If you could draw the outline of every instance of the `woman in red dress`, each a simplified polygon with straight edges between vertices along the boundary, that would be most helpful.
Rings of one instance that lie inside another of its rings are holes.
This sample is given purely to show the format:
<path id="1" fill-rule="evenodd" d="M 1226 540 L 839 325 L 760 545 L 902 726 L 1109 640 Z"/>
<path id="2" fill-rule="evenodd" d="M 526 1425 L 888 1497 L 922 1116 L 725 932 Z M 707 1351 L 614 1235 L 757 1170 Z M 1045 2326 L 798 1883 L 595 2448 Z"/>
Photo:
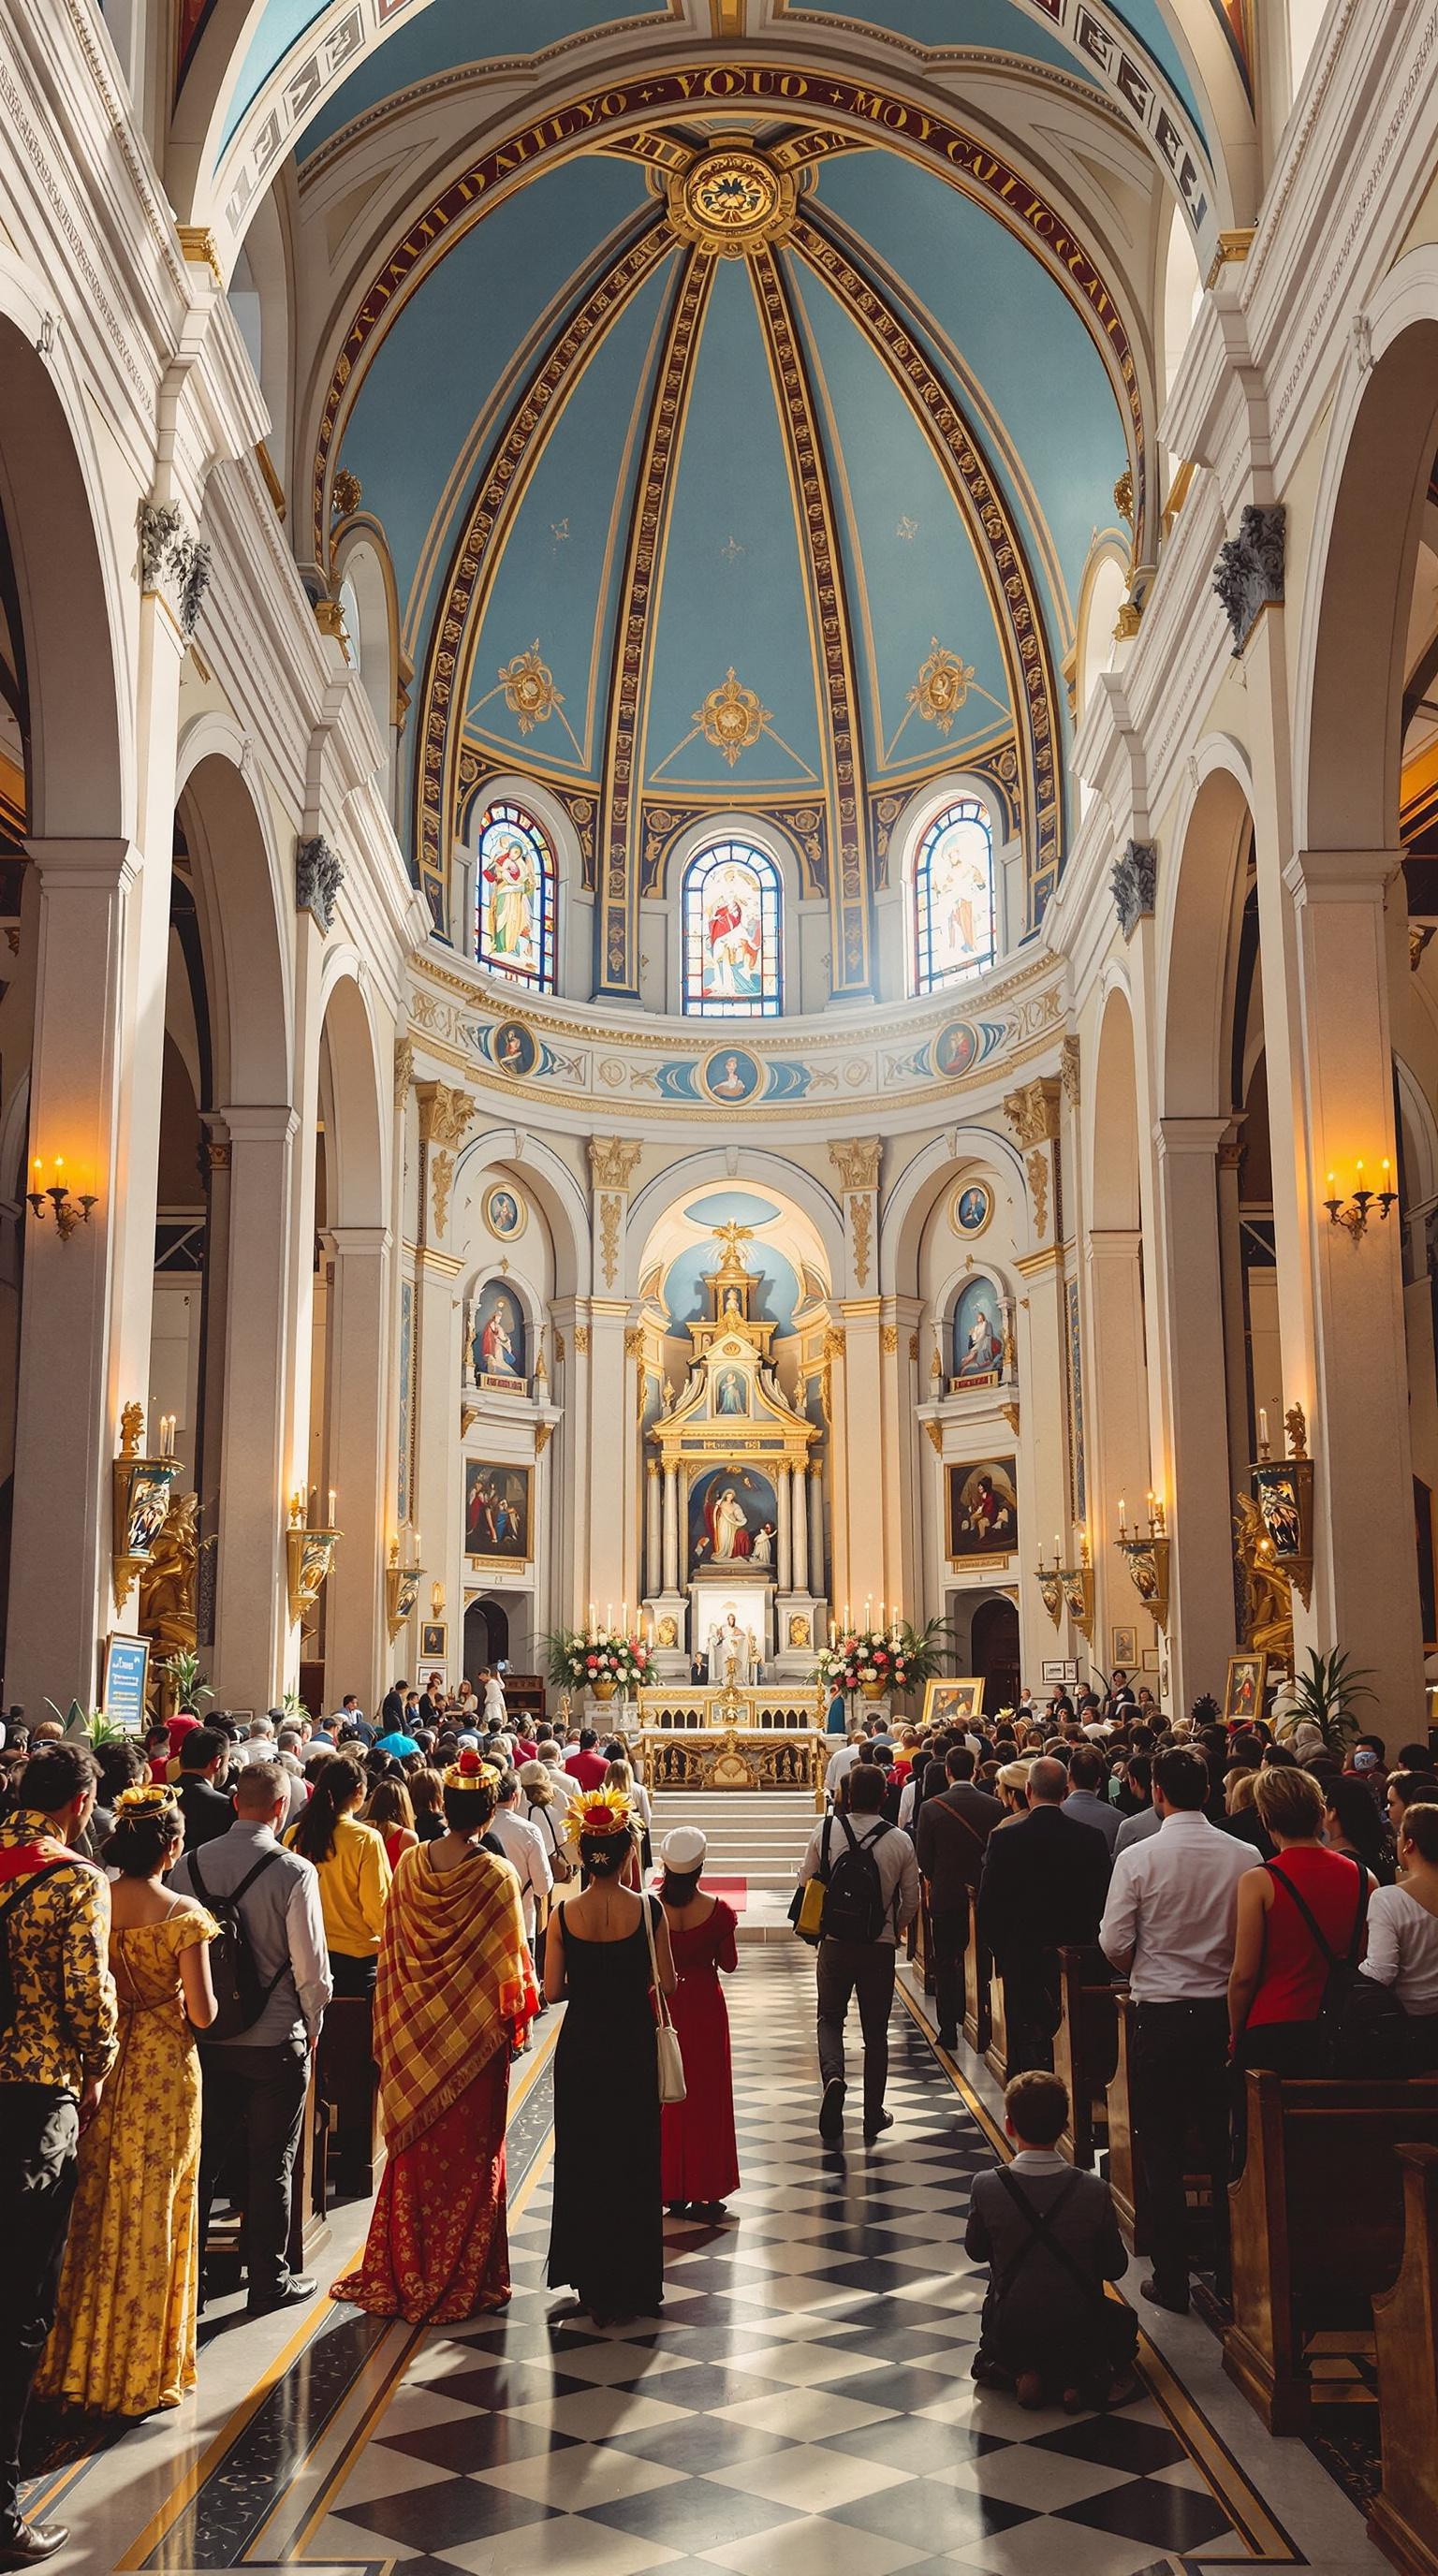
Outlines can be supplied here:
<path id="1" fill-rule="evenodd" d="M 694 2214 L 713 2222 L 723 2218 L 725 2200 L 739 2185 L 732 2088 L 729 2024 L 719 1973 L 737 1969 L 736 1914 L 723 1901 L 699 1892 L 707 1844 L 700 1829 L 685 1826 L 670 1832 L 660 1851 L 665 1874 L 659 1892 L 666 1914 L 678 1983 L 669 2003 L 683 2054 L 687 2093 L 684 2103 L 665 2105 L 662 2117 L 662 2195 L 671 2215 Z"/>

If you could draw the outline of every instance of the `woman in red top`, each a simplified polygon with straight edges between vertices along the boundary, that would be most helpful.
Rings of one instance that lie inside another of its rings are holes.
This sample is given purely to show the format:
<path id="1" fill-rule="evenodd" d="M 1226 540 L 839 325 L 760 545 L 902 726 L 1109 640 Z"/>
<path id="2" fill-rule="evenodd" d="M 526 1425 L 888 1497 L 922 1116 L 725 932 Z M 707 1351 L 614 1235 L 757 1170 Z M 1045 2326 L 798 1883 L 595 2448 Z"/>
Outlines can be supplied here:
<path id="1" fill-rule="evenodd" d="M 1249 2068 L 1270 2069 L 1290 2078 L 1315 2078 L 1323 2073 L 1317 2024 L 1332 1957 L 1348 1957 L 1367 1897 L 1370 1876 L 1359 1862 L 1322 1844 L 1324 1793 L 1317 1779 L 1299 1769 L 1262 1767 L 1254 1777 L 1254 1802 L 1277 1853 L 1274 1860 L 1238 1881 L 1235 1953 L 1228 1987 L 1234 2071 L 1236 2165 L 1240 2165 L 1246 2136 L 1244 2075 Z M 1315 1936 L 1303 1908 L 1316 1920 L 1326 1951 Z"/>
<path id="2" fill-rule="evenodd" d="M 401 1852 L 417 1846 L 419 1838 L 415 1829 L 414 1810 L 407 1786 L 399 1779 L 381 1778 L 373 1787 L 367 1802 L 361 1811 L 361 1820 L 372 1824 L 382 1834 L 392 1874 L 397 1867 Z"/>
<path id="3" fill-rule="evenodd" d="M 739 2186 L 728 2017 L 718 1972 L 737 1969 L 736 1916 L 725 1902 L 698 1892 L 707 1844 L 699 1828 L 683 1827 L 671 1832 L 661 1848 L 664 1876 L 659 1892 L 665 1912 L 678 1982 L 669 2003 L 681 2044 L 687 2089 L 685 2102 L 665 2105 L 662 2114 L 662 2197 L 672 2215 L 693 2214 L 715 2223 L 724 2216 L 724 2201 Z"/>

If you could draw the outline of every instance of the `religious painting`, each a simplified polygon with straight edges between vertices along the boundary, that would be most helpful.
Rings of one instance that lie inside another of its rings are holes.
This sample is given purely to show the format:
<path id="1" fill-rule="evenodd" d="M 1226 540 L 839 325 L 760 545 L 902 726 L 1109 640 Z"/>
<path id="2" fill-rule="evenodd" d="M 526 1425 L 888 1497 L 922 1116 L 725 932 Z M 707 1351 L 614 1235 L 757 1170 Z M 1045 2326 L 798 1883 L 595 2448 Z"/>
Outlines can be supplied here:
<path id="1" fill-rule="evenodd" d="M 428 1669 L 434 1663 L 443 1664 L 447 1656 L 447 1623 L 434 1621 L 420 1624 L 420 1662 Z"/>
<path id="2" fill-rule="evenodd" d="M 530 1559 L 532 1469 L 467 1459 L 465 1493 L 465 1550 L 467 1555 L 519 1565 Z"/>
<path id="3" fill-rule="evenodd" d="M 954 1563 L 1008 1557 L 1018 1548 L 1018 1511 L 1016 1489 L 1016 1460 L 1010 1457 L 947 1467 L 948 1497 L 949 1557 Z"/>
<path id="4" fill-rule="evenodd" d="M 1268 1659 L 1266 1655 L 1249 1653 L 1229 1657 L 1222 1718 L 1226 1724 L 1263 1717 L 1265 1681 Z"/>
<path id="5" fill-rule="evenodd" d="M 1004 1358 L 1002 1306 L 993 1280 L 979 1274 L 967 1281 L 955 1305 L 953 1320 L 952 1386 L 956 1389 L 970 1387 L 992 1387 L 1000 1383 Z"/>
<path id="6" fill-rule="evenodd" d="M 967 1239 L 971 1240 L 985 1232 L 993 1213 L 993 1195 L 987 1183 L 979 1180 L 967 1180 L 955 1191 L 950 1210 L 950 1221 L 955 1232 Z"/>
<path id="7" fill-rule="evenodd" d="M 129 1465 L 119 1518 L 124 1553 L 133 1557 L 146 1557 L 162 1531 L 169 1511 L 171 1487 L 178 1471 L 175 1463 L 139 1461 Z"/>
<path id="8" fill-rule="evenodd" d="M 923 835 L 914 864 L 915 986 L 922 994 L 977 973 L 992 965 L 995 954 L 994 869 L 992 839 L 984 808 L 972 797 L 958 799 L 937 816 Z"/>
<path id="9" fill-rule="evenodd" d="M 489 1189 L 483 1203 L 484 1221 L 491 1234 L 501 1241 L 511 1241 L 523 1232 L 527 1217 L 527 1207 L 520 1195 L 509 1184 L 498 1184 Z"/>
<path id="10" fill-rule="evenodd" d="M 931 1679 L 926 1683 L 922 1722 L 925 1727 L 977 1720 L 982 1714 L 984 1683 L 980 1676 L 948 1680 Z"/>
<path id="11" fill-rule="evenodd" d="M 689 1500 L 689 1562 L 691 1572 L 741 1563 L 761 1569 L 774 1561 L 778 1511 L 774 1487 L 769 1478 L 749 1467 L 719 1466 L 693 1479 Z"/>
<path id="12" fill-rule="evenodd" d="M 1137 1629 L 1131 1625 L 1115 1625 L 1111 1632 L 1111 1653 L 1113 1667 L 1130 1675 L 1135 1668 L 1138 1657 L 1138 1642 Z"/>
<path id="13" fill-rule="evenodd" d="M 934 1043 L 933 1059 L 936 1072 L 942 1077 L 956 1080 L 969 1070 L 975 1059 L 978 1046 L 977 1032 L 969 1022 L 955 1021 L 947 1024 Z"/>
<path id="14" fill-rule="evenodd" d="M 684 1011 L 716 1018 L 775 1014 L 780 1002 L 779 948 L 780 877 L 774 861 L 766 852 L 740 840 L 723 840 L 697 853 L 686 870 L 683 883 Z"/>
<path id="15" fill-rule="evenodd" d="M 1261 1461 L 1253 1470 L 1254 1489 L 1265 1531 L 1276 1557 L 1286 1566 L 1311 1558 L 1311 1530 L 1312 1462 L 1306 1459 Z"/>
<path id="16" fill-rule="evenodd" d="M 733 1366 L 719 1368 L 714 1385 L 714 1413 L 723 1416 L 744 1416 L 749 1412 L 749 1386 L 746 1373 Z"/>
<path id="17" fill-rule="evenodd" d="M 477 1292 L 472 1311 L 472 1364 L 474 1378 L 480 1386 L 501 1391 L 523 1391 L 527 1383 L 525 1317 L 516 1292 L 502 1281 L 490 1280 Z"/>
<path id="18" fill-rule="evenodd" d="M 496 1026 L 491 1033 L 490 1044 L 491 1058 L 497 1069 L 516 1078 L 524 1078 L 533 1071 L 538 1059 L 538 1049 L 533 1035 L 521 1022 L 507 1021 Z"/>
<path id="19" fill-rule="evenodd" d="M 476 862 L 478 960 L 481 965 L 539 990 L 554 989 L 554 917 L 556 868 L 546 835 L 533 816 L 509 802 L 490 806 L 481 823 Z"/>
<path id="20" fill-rule="evenodd" d="M 707 1096 L 715 1102 L 731 1106 L 741 1105 L 751 1099 L 759 1089 L 762 1081 L 761 1067 L 751 1053 L 741 1050 L 726 1050 L 708 1057 L 698 1068 L 700 1083 Z"/>

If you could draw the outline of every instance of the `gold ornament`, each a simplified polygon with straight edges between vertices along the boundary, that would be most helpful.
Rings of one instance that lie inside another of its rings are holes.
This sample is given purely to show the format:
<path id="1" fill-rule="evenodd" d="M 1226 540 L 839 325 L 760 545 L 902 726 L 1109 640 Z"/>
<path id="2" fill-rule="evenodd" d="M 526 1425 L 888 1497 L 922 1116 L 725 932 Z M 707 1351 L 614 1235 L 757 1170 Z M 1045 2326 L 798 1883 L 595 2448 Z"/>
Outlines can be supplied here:
<path id="1" fill-rule="evenodd" d="M 668 177 L 667 186 L 669 221 L 678 237 L 722 257 L 737 258 L 751 254 L 765 244 L 783 238 L 793 222 L 797 185 L 793 173 L 779 169 L 745 136 L 719 137 L 711 148 Z"/>
<path id="2" fill-rule="evenodd" d="M 518 654 L 498 670 L 498 678 L 503 688 L 507 709 L 517 716 L 520 734 L 528 735 L 537 723 L 544 723 L 564 702 L 563 695 L 555 687 L 551 670 L 541 658 L 539 642 L 536 638 L 529 650 Z"/>
<path id="3" fill-rule="evenodd" d="M 974 679 L 974 667 L 939 644 L 937 637 L 932 637 L 930 651 L 920 667 L 915 683 L 908 693 L 907 702 L 926 721 L 933 723 L 942 735 L 948 736 L 955 717 L 963 706 Z"/>
<path id="4" fill-rule="evenodd" d="M 700 707 L 692 712 L 693 722 L 700 728 L 707 742 L 720 751 L 728 766 L 734 767 L 741 752 L 758 742 L 771 716 L 756 693 L 739 682 L 731 665 L 722 684 L 707 694 Z"/>

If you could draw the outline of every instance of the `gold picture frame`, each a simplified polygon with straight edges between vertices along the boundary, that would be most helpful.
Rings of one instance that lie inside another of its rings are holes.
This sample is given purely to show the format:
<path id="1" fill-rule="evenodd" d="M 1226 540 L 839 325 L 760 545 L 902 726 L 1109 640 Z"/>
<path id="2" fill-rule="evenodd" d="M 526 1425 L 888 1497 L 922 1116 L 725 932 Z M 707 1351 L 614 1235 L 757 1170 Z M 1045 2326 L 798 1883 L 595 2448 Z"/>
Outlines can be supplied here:
<path id="1" fill-rule="evenodd" d="M 1223 1707 L 1223 1720 L 1225 1724 L 1263 1717 L 1268 1655 L 1260 1653 L 1242 1653 L 1229 1657 Z"/>
<path id="2" fill-rule="evenodd" d="M 930 1679 L 925 1686 L 925 1696 L 921 1722 L 926 1727 L 957 1718 L 976 1721 L 983 1713 L 984 1677 L 963 1677 L 955 1679 Z"/>

